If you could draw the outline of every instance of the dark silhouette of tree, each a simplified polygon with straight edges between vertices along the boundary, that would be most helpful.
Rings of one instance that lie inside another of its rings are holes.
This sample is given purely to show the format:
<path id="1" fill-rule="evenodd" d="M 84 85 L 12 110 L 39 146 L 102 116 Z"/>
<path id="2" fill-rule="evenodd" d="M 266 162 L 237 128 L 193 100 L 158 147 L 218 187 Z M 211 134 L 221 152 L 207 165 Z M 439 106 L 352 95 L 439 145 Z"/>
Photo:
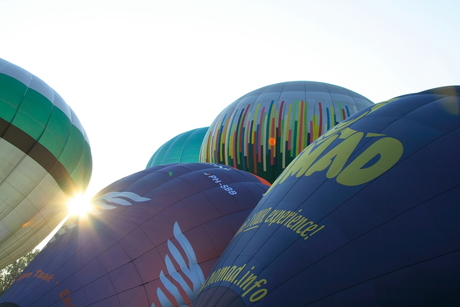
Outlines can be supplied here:
<path id="1" fill-rule="evenodd" d="M 23 271 L 41 250 L 35 249 L 17 260 L 11 264 L 0 270 L 0 297 Z"/>

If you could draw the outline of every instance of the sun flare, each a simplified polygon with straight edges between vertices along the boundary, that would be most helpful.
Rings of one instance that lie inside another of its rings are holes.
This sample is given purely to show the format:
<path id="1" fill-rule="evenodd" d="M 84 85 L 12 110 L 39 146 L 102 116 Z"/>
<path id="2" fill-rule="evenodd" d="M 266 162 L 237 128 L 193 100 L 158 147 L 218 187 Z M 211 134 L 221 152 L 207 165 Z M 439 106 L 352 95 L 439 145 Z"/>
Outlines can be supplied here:
<path id="1" fill-rule="evenodd" d="M 91 211 L 92 207 L 92 205 L 89 197 L 83 194 L 78 194 L 68 202 L 69 209 L 71 215 L 85 215 Z"/>

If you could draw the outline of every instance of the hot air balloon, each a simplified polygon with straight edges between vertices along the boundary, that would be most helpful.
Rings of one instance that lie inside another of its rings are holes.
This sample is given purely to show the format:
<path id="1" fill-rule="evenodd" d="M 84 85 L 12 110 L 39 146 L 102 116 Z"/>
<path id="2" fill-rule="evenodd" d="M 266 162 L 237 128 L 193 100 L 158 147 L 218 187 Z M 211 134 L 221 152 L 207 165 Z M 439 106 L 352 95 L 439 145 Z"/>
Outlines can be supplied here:
<path id="1" fill-rule="evenodd" d="M 174 137 L 161 146 L 153 155 L 149 161 L 146 167 L 147 168 L 160 165 L 175 163 L 195 163 L 199 162 L 199 155 L 202 142 L 205 135 L 209 127 L 204 127 L 191 130 L 180 134 Z"/>
<path id="2" fill-rule="evenodd" d="M 0 209 L 0 269 L 31 250 L 43 240 L 68 215 L 67 200 L 76 194 L 85 190 L 90 178 L 92 167 L 92 159 L 87 135 L 74 112 L 54 90 L 41 80 L 23 69 L 0 58 Z"/>
<path id="3" fill-rule="evenodd" d="M 460 223 L 460 164 L 458 158 L 460 139 L 460 86 L 451 86 L 407 95 L 364 109 L 338 125 L 311 144 L 286 168 L 244 223 L 217 263 L 194 302 L 193 307 L 213 306 L 456 306 L 460 300 Z"/>
<path id="4" fill-rule="evenodd" d="M 331 128 L 359 110 L 373 104 L 370 100 L 350 90 L 334 85 L 325 83 L 308 81 L 296 81 L 275 84 L 263 87 L 244 95 L 228 106 L 218 115 L 211 125 L 204 139 L 200 155 L 200 162 L 221 163 L 235 168 L 248 171 L 262 177 L 270 182 L 274 181 L 277 177 L 287 166 L 305 147 Z"/>
<path id="5" fill-rule="evenodd" d="M 189 305 L 218 258 L 243 222 L 269 187 L 266 181 L 252 174 L 221 165 L 198 163 L 179 163 L 149 168 L 116 181 L 98 193 L 93 200 L 96 211 L 85 219 L 73 217 L 60 229 L 55 237 L 38 255 L 0 299 L 4 303 L 12 303 L 22 306 L 109 306 L 113 307 L 137 306 L 156 307 Z"/>

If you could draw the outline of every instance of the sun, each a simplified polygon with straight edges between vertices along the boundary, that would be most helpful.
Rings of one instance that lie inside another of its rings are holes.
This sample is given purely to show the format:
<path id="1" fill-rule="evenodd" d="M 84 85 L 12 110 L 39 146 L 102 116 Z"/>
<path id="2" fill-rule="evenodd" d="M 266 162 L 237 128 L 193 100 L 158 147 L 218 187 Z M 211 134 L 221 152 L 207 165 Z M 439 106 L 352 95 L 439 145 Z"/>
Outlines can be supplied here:
<path id="1" fill-rule="evenodd" d="M 88 196 L 84 194 L 78 194 L 68 202 L 69 209 L 71 215 L 85 215 L 91 211 L 92 207 L 92 205 Z"/>

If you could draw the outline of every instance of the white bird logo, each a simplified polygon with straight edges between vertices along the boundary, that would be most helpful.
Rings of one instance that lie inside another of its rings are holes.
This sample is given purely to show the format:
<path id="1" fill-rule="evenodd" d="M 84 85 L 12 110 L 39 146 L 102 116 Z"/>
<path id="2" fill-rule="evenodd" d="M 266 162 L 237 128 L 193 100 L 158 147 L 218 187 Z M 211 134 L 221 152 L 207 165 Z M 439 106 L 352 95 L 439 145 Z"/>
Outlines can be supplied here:
<path id="1" fill-rule="evenodd" d="M 135 193 L 131 192 L 109 192 L 94 200 L 93 201 L 94 204 L 99 206 L 100 209 L 107 210 L 111 210 L 116 208 L 116 206 L 110 205 L 107 203 L 112 203 L 124 206 L 128 206 L 134 204 L 131 202 L 144 202 L 152 199 L 143 197 L 142 197 Z M 99 214 L 102 212 L 97 212 L 94 214 Z"/>
<path id="2" fill-rule="evenodd" d="M 183 277 L 176 269 L 169 255 L 165 255 L 165 262 L 169 279 L 162 270 L 159 275 L 161 281 L 166 290 L 176 299 L 178 306 L 187 306 L 184 298 L 177 287 L 169 280 L 172 279 L 180 285 L 182 289 L 187 295 L 189 300 L 193 299 L 204 282 L 204 275 L 199 265 L 194 251 L 192 246 L 180 229 L 179 225 L 176 221 L 173 227 L 174 236 L 187 256 L 187 262 L 184 258 L 174 243 L 169 240 L 167 242 L 170 254 L 186 277 L 192 282 L 192 287 L 185 281 Z M 175 304 L 168 299 L 161 288 L 157 288 L 157 294 L 161 307 L 174 306 Z M 154 303 L 150 307 L 156 307 Z"/>

